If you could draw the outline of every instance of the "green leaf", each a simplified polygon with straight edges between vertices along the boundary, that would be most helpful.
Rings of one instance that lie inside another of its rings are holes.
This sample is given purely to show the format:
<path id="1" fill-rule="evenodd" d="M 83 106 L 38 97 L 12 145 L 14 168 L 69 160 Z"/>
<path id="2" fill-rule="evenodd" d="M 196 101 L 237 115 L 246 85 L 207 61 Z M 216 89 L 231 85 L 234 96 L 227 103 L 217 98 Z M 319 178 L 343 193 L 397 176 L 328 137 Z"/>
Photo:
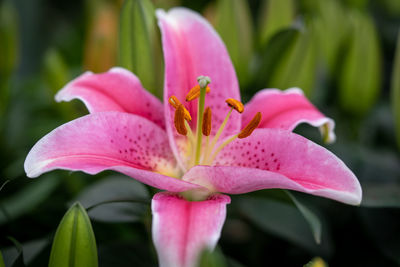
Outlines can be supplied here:
<path id="1" fill-rule="evenodd" d="M 216 248 L 216 249 L 212 251 L 206 250 L 203 251 L 200 257 L 200 262 L 199 266 L 202 267 L 226 267 L 227 265 L 224 256 L 220 250 L 221 249 Z"/>
<path id="2" fill-rule="evenodd" d="M 318 257 L 314 258 L 310 261 L 310 262 L 303 266 L 306 267 L 326 267 L 328 266 L 323 259 L 322 259 Z"/>
<path id="3" fill-rule="evenodd" d="M 318 245 L 321 243 L 321 239 L 322 229 L 321 222 L 318 217 L 291 193 L 289 191 L 285 190 L 285 191 L 296 206 L 303 216 L 307 221 L 310 227 L 314 237 L 314 239 Z"/>
<path id="4" fill-rule="evenodd" d="M 162 68 L 161 49 L 156 24 L 154 8 L 150 0 L 125 0 L 121 13 L 120 20 L 119 45 L 119 65 L 131 71 L 137 75 L 145 88 L 154 94 L 161 96 L 162 88 Z"/>
<path id="5" fill-rule="evenodd" d="M 340 158 L 353 170 L 357 177 L 362 178 L 360 180 L 363 193 L 361 205 L 363 207 L 380 208 L 396 208 L 400 207 L 400 187 L 398 179 L 400 171 L 400 167 L 399 163 L 400 159 L 399 155 L 394 151 L 386 149 L 368 148 L 364 145 L 359 143 L 342 142 L 342 144 L 336 144 L 331 147 L 332 152 Z M 368 127 L 364 127 L 369 131 L 373 131 L 374 126 L 368 125 Z"/>
<path id="6" fill-rule="evenodd" d="M 346 11 L 342 6 L 339 1 L 333 0 L 326 0 L 324 1 L 318 1 L 314 3 L 315 5 L 314 11 L 309 22 L 314 26 L 317 45 L 318 50 L 327 66 L 331 76 L 334 76 L 339 61 L 341 57 L 339 55 L 341 49 L 348 35 L 349 25 L 348 17 Z"/>
<path id="7" fill-rule="evenodd" d="M 124 239 L 128 240 L 118 240 L 118 242 L 103 242 L 99 248 L 99 261 L 101 264 L 101 266 L 108 267 L 121 267 L 144 266 L 158 266 L 156 256 L 152 248 L 151 240 L 148 238 L 144 238 L 137 240 L 128 239 L 125 233 Z M 129 226 L 131 230 L 140 231 L 141 228 L 137 229 L 137 227 Z"/>
<path id="8" fill-rule="evenodd" d="M 6 184 L 10 182 L 10 180 L 6 180 L 6 181 L 2 183 L 0 187 L 0 191 L 4 188 Z"/>
<path id="9" fill-rule="evenodd" d="M 70 79 L 69 74 L 68 67 L 61 54 L 56 49 L 50 49 L 45 52 L 44 58 L 43 71 L 42 70 L 44 80 L 45 80 L 50 97 L 53 98 L 56 93 L 68 83 Z M 74 110 L 74 106 L 67 102 L 57 103 L 54 100 L 53 103 L 54 109 L 59 111 L 63 118 L 67 120 L 71 120 L 75 118 L 76 114 L 76 110 Z"/>
<path id="10" fill-rule="evenodd" d="M 313 235 L 314 239 L 317 244 L 321 243 L 322 228 L 322 224 L 319 217 L 311 210 L 309 209 L 300 196 L 297 197 L 294 192 L 288 190 L 276 189 L 271 189 L 263 192 L 259 195 L 266 199 L 280 202 L 286 205 L 290 205 L 297 208 L 308 224 L 311 231 Z"/>
<path id="11" fill-rule="evenodd" d="M 239 206 L 242 213 L 246 215 L 249 219 L 265 231 L 283 238 L 314 253 L 330 254 L 331 248 L 326 234 L 320 245 L 317 245 L 314 238 L 317 234 L 318 230 L 312 233 L 310 226 L 309 222 L 313 219 L 313 225 L 319 225 L 314 221 L 315 217 L 309 215 L 311 211 L 306 211 L 307 217 L 301 212 L 299 208 L 291 203 L 284 202 L 268 199 L 244 197 L 240 198 Z M 308 209 L 301 208 L 303 211 Z M 298 206 L 302 206 L 299 202 Z"/>
<path id="12" fill-rule="evenodd" d="M 94 267 L 98 266 L 97 250 L 95 238 L 89 218 L 85 210 L 80 203 L 77 202 L 71 206 L 64 216 L 59 225 L 56 232 L 53 243 L 50 256 L 49 267 Z"/>
<path id="13" fill-rule="evenodd" d="M 88 214 L 90 218 L 99 221 L 112 223 L 116 223 L 135 222 L 139 221 L 143 218 L 146 213 L 148 206 L 141 204 L 126 201 L 126 202 L 107 203 L 103 203 L 88 210 Z"/>
<path id="14" fill-rule="evenodd" d="M 217 2 L 216 19 L 216 28 L 227 47 L 227 49 L 232 60 L 241 85 L 245 85 L 248 83 L 249 73 L 249 62 L 252 55 L 253 47 L 253 28 L 249 6 L 247 1 L 243 0 L 220 0 Z"/>
<path id="15" fill-rule="evenodd" d="M 288 27 L 293 23 L 295 15 L 295 4 L 293 0 L 263 0 L 261 4 L 259 15 L 259 30 L 258 34 L 259 42 L 260 47 L 264 47 L 271 37 L 276 33 L 281 30 Z"/>
<path id="16" fill-rule="evenodd" d="M 365 230 L 374 246 L 378 247 L 383 254 L 397 263 L 397 265 L 400 264 L 400 244 L 399 240 L 400 232 L 399 221 L 400 213 L 400 209 L 373 209 L 365 208 L 360 210 L 361 218 L 364 225 Z"/>
<path id="17" fill-rule="evenodd" d="M 50 49 L 45 53 L 44 60 L 44 77 L 47 83 L 52 90 L 54 94 L 59 90 L 67 83 L 69 79 L 68 74 L 68 68 L 66 64 L 58 51 L 54 49 Z"/>
<path id="18" fill-rule="evenodd" d="M 316 48 L 314 40 L 314 30 L 312 24 L 307 29 L 302 31 L 294 41 L 293 45 L 285 55 L 279 60 L 275 66 L 271 79 L 268 83 L 268 88 L 277 88 L 284 89 L 292 87 L 300 87 L 309 98 L 312 94 L 312 90 L 314 86 L 316 78 L 316 67 L 317 59 Z"/>
<path id="19" fill-rule="evenodd" d="M 361 9 L 366 9 L 367 6 L 369 1 L 367 0 L 341 0 L 350 7 Z"/>
<path id="20" fill-rule="evenodd" d="M 16 262 L 14 261 L 20 256 L 28 266 L 31 265 L 34 260 L 38 255 L 44 251 L 47 246 L 49 242 L 46 237 L 46 239 L 40 239 L 34 240 L 21 244 L 14 239 L 12 239 L 14 246 L 7 247 L 3 249 L 4 262 L 6 266 L 10 266 L 12 262 Z M 47 254 L 46 258 L 49 256 Z M 22 254 L 23 251 L 23 256 Z"/>
<path id="21" fill-rule="evenodd" d="M 24 258 L 23 248 L 21 244 L 14 238 L 9 236 L 8 239 L 14 244 L 11 248 L 7 250 L 3 250 L 4 254 L 4 264 L 5 266 L 18 267 L 25 267 Z"/>
<path id="22" fill-rule="evenodd" d="M 379 4 L 384 6 L 386 12 L 390 15 L 394 17 L 395 17 L 400 15 L 400 1 L 396 0 L 383 0 L 379 1 Z"/>
<path id="23" fill-rule="evenodd" d="M 367 207 L 386 208 L 400 208 L 400 185 L 396 183 L 389 183 L 369 182 L 365 182 L 362 184 L 363 192 L 363 197 L 362 201 L 361 206 Z"/>
<path id="24" fill-rule="evenodd" d="M 101 180 L 88 187 L 77 196 L 76 201 L 79 201 L 84 207 L 89 209 L 88 212 L 89 216 L 93 219 L 106 222 L 131 222 L 138 221 L 143 216 L 147 209 L 147 205 L 142 205 L 150 203 L 148 191 L 144 185 L 136 181 L 131 178 L 120 175 L 114 175 Z"/>
<path id="25" fill-rule="evenodd" d="M 0 267 L 5 267 L 5 265 L 1 251 L 0 252 Z"/>
<path id="26" fill-rule="evenodd" d="M 16 66 L 18 54 L 18 31 L 17 14 L 15 9 L 10 3 L 10 1 L 3 1 L 0 5 L 0 52 L 0 79 L 4 79 L 5 77 L 9 76 Z"/>
<path id="27" fill-rule="evenodd" d="M 18 28 L 17 19 L 18 19 L 16 11 L 13 6 L 11 1 L 3 1 L 0 4 L 0 73 L 0 124 L 3 125 L 4 117 L 3 113 L 5 112 L 8 105 L 9 105 L 10 89 L 9 79 L 16 66 L 17 61 L 18 57 Z"/>
<path id="28" fill-rule="evenodd" d="M 381 85 L 381 55 L 380 46 L 375 27 L 371 18 L 366 15 L 353 11 L 351 18 L 352 26 L 348 49 L 342 66 L 338 84 L 339 88 L 339 98 L 342 108 L 346 111 L 355 115 L 363 115 L 368 112 L 377 100 Z"/>
<path id="29" fill-rule="evenodd" d="M 23 187 L 20 191 L 5 199 L 0 202 L 0 225 L 15 219 L 24 214 L 30 211 L 41 203 L 49 197 L 51 193 L 55 190 L 61 180 L 53 174 L 49 174 L 42 178 L 33 180 L 29 180 L 29 183 Z"/>
<path id="30" fill-rule="evenodd" d="M 273 35 L 265 47 L 263 47 L 259 57 L 255 61 L 256 68 L 253 79 L 254 83 L 253 88 L 265 88 L 268 84 L 270 79 L 274 72 L 276 66 L 281 59 L 288 51 L 292 47 L 294 42 L 296 41 L 300 34 L 300 30 L 293 28 L 290 28 L 280 31 L 274 35 Z"/>
<path id="31" fill-rule="evenodd" d="M 394 119 L 396 139 L 398 147 L 400 148 L 400 31 L 399 31 L 397 40 L 397 44 L 395 58 L 392 72 L 391 89 L 391 96 L 390 94 L 391 101 L 391 105 Z"/>

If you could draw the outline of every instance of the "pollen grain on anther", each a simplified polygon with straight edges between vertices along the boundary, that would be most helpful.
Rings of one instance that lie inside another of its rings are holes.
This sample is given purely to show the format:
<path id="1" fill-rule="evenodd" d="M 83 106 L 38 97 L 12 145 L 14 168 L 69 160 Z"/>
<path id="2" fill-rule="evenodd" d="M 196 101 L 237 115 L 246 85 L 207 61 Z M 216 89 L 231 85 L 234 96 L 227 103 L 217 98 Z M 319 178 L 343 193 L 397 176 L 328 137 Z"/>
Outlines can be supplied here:
<path id="1" fill-rule="evenodd" d="M 178 99 L 176 96 L 172 95 L 173 96 L 169 97 L 168 102 L 176 109 L 178 109 L 179 106 L 182 106 L 184 108 L 185 118 L 186 120 L 190 122 L 192 120 L 191 116 L 189 112 L 182 104 Z"/>
<path id="2" fill-rule="evenodd" d="M 169 96 L 168 102 L 176 109 L 180 106 L 178 105 L 182 105 L 181 104 L 177 97 L 173 95 L 170 98 Z"/>
<path id="3" fill-rule="evenodd" d="M 180 105 L 179 105 L 175 112 L 174 121 L 175 127 L 178 133 L 182 135 L 187 135 L 187 130 L 185 126 L 185 109 L 182 104 Z"/>
<path id="4" fill-rule="evenodd" d="M 261 120 L 261 116 L 262 117 L 260 112 L 257 112 L 257 113 L 253 118 L 245 127 L 238 135 L 238 138 L 241 139 L 245 138 L 251 135 L 253 131 L 257 128 Z"/>
<path id="5" fill-rule="evenodd" d="M 188 102 L 198 98 L 200 95 L 200 90 L 201 88 L 199 84 L 197 84 L 190 90 L 186 97 L 186 101 L 188 101 Z M 206 86 L 206 93 L 209 93 L 210 91 L 210 87 L 208 86 Z"/>
<path id="6" fill-rule="evenodd" d="M 204 112 L 203 117 L 202 131 L 203 135 L 208 136 L 210 135 L 211 131 L 211 123 L 212 117 L 211 108 L 209 107 L 207 107 Z"/>
<path id="7" fill-rule="evenodd" d="M 228 99 L 227 98 L 225 102 L 229 105 L 227 106 L 229 106 L 234 109 L 238 112 L 241 113 L 244 111 L 244 107 L 243 103 L 235 99 L 231 98 Z"/>

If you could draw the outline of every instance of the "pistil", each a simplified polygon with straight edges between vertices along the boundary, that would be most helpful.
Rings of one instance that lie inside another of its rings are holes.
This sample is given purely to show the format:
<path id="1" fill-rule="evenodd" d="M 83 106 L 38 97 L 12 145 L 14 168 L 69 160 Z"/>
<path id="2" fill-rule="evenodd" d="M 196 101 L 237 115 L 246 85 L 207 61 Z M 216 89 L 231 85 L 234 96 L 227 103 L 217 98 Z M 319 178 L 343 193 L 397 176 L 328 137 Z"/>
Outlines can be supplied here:
<path id="1" fill-rule="evenodd" d="M 204 109 L 206 92 L 207 93 L 211 90 L 207 85 L 211 82 L 209 77 L 205 76 L 199 76 L 197 80 L 198 84 L 190 90 L 186 97 L 186 101 L 190 101 L 198 99 L 198 104 L 197 121 L 196 134 L 193 133 L 190 125 L 191 117 L 189 112 L 175 96 L 171 96 L 168 101 L 176 110 L 174 120 L 175 127 L 178 133 L 187 137 L 189 146 L 187 150 L 187 155 L 190 159 L 190 161 L 186 162 L 185 169 L 186 167 L 190 168 L 198 164 L 211 165 L 216 157 L 223 148 L 238 138 L 240 139 L 245 138 L 251 135 L 253 131 L 257 128 L 261 120 L 261 114 L 259 111 L 250 122 L 238 133 L 224 140 L 219 146 L 214 149 L 229 120 L 233 110 L 235 110 L 239 113 L 244 112 L 244 104 L 235 99 L 230 98 L 225 101 L 230 108 L 230 109 L 217 131 L 210 144 L 210 137 L 212 126 L 212 114 L 210 106 Z M 203 141 L 202 138 L 203 134 L 206 138 L 205 147 L 202 152 Z"/>
<path id="2" fill-rule="evenodd" d="M 200 87 L 200 95 L 198 103 L 197 124 L 197 130 L 196 135 L 197 139 L 196 144 L 195 165 L 198 165 L 200 160 L 201 153 L 202 137 L 202 126 L 205 100 L 206 89 L 207 85 L 211 82 L 210 78 L 206 76 L 199 76 L 198 79 L 198 83 Z"/>

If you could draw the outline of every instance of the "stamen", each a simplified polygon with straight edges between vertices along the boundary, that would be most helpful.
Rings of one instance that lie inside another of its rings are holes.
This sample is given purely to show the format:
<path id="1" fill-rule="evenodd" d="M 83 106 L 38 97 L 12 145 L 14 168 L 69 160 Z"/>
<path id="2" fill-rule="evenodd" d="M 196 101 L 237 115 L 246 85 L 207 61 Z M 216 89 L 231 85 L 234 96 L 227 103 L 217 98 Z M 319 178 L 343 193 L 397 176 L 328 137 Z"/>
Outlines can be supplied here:
<path id="1" fill-rule="evenodd" d="M 189 140 L 189 145 L 187 154 L 190 160 L 189 163 L 190 165 L 188 166 L 193 166 L 194 164 L 194 155 L 196 146 L 195 144 L 196 140 L 194 135 L 192 131 L 190 126 L 186 120 L 185 121 L 185 126 L 187 130 L 187 136 Z"/>
<path id="2" fill-rule="evenodd" d="M 201 88 L 199 84 L 198 84 L 192 88 L 189 92 L 186 97 L 186 101 L 188 101 L 188 102 L 198 98 L 200 95 L 200 90 Z M 208 86 L 206 86 L 206 93 L 209 93 L 210 91 L 210 87 Z"/>
<path id="3" fill-rule="evenodd" d="M 181 103 L 176 96 L 172 95 L 168 100 L 169 103 L 176 109 L 181 105 L 183 106 L 185 114 L 185 119 L 190 122 L 192 120 L 191 116 L 189 112 Z"/>
<path id="4" fill-rule="evenodd" d="M 180 104 L 181 106 L 181 103 L 176 96 L 172 95 L 168 100 L 168 101 L 176 110 L 179 106 Z"/>
<path id="5" fill-rule="evenodd" d="M 217 142 L 225 127 L 229 119 L 232 112 L 233 108 L 231 108 L 228 113 L 221 125 L 214 137 L 212 141 L 211 146 L 213 148 Z"/>
<path id="6" fill-rule="evenodd" d="M 260 112 L 257 112 L 257 113 L 253 118 L 246 126 L 238 135 L 238 138 L 241 139 L 245 138 L 251 135 L 253 131 L 257 128 L 261 120 L 261 116 L 262 117 Z"/>
<path id="7" fill-rule="evenodd" d="M 175 126 L 176 129 L 179 134 L 186 136 L 187 134 L 187 130 L 185 124 L 185 109 L 182 104 L 180 105 L 179 105 L 175 112 L 174 122 Z"/>
<path id="8" fill-rule="evenodd" d="M 221 125 L 217 131 L 217 132 L 212 140 L 212 141 L 209 149 L 208 147 L 205 156 L 205 158 L 207 158 L 216 144 L 226 125 L 231 114 L 233 110 L 234 109 L 240 113 L 241 113 L 244 111 L 244 107 L 242 103 L 236 99 L 230 98 L 226 100 L 226 102 L 231 108 L 228 113 Z"/>
<path id="9" fill-rule="evenodd" d="M 195 142 L 195 138 L 190 126 L 187 121 L 186 119 L 185 121 L 185 126 L 188 132 L 187 137 L 188 137 L 190 142 L 193 143 L 193 146 Z"/>
<path id="10" fill-rule="evenodd" d="M 257 112 L 257 113 L 254 117 L 239 134 L 234 135 L 224 141 L 214 152 L 206 164 L 212 164 L 215 158 L 222 149 L 226 146 L 232 142 L 237 138 L 242 139 L 247 137 L 251 135 L 251 134 L 258 126 L 260 122 L 262 117 L 260 112 Z"/>
<path id="11" fill-rule="evenodd" d="M 233 141 L 239 136 L 236 134 L 225 140 L 215 151 L 206 164 L 209 165 L 213 162 L 215 158 L 222 149 Z"/>
<path id="12" fill-rule="evenodd" d="M 216 144 L 226 125 L 228 121 L 233 110 L 233 108 L 231 108 L 228 113 L 224 120 L 217 131 L 211 142 L 211 144 L 207 143 L 206 149 L 205 152 L 203 159 L 204 163 L 205 161 L 206 163 L 209 156 Z"/>
<path id="13" fill-rule="evenodd" d="M 209 107 L 208 106 L 205 110 L 203 117 L 202 131 L 203 135 L 208 136 L 210 135 L 211 131 L 211 108 Z"/>
<path id="14" fill-rule="evenodd" d="M 244 111 L 244 107 L 243 103 L 242 103 L 239 101 L 235 99 L 231 98 L 230 98 L 225 101 L 228 105 L 229 106 L 233 108 L 240 113 L 242 113 Z"/>

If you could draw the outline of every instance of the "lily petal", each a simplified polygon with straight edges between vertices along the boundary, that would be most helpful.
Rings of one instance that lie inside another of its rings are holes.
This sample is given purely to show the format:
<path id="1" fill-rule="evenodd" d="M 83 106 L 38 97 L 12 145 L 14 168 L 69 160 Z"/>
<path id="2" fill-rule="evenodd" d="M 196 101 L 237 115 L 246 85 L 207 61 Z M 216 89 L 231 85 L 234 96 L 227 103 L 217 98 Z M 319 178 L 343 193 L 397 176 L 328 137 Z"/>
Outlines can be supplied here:
<path id="1" fill-rule="evenodd" d="M 179 196 L 164 192 L 156 194 L 153 198 L 152 203 L 153 222 L 152 226 L 153 240 L 158 253 L 159 263 L 161 267 L 188 267 L 197 266 L 200 254 L 205 249 L 213 249 L 218 241 L 224 221 L 226 217 L 226 205 L 230 203 L 230 198 L 225 195 L 214 195 L 203 201 L 188 201 Z"/>
<path id="2" fill-rule="evenodd" d="M 152 121 L 161 127 L 165 129 L 163 106 L 160 100 L 145 90 L 139 80 L 134 74 L 127 70 L 119 67 L 114 67 L 107 72 L 98 74 L 87 72 L 83 74 L 69 83 L 55 95 L 56 102 L 66 101 L 70 101 L 74 99 L 79 99 L 84 102 L 90 113 L 105 111 L 121 111 L 142 116 Z"/>
<path id="3" fill-rule="evenodd" d="M 226 98 L 234 98 L 240 100 L 240 96 L 237 78 L 231 61 L 224 44 L 218 35 L 209 23 L 197 13 L 185 8 L 173 8 L 166 13 L 162 10 L 157 10 L 156 14 L 159 20 L 159 25 L 161 30 L 165 64 L 164 98 L 166 125 L 172 148 L 178 159 L 180 157 L 176 143 L 183 143 L 175 139 L 181 138 L 173 127 L 173 121 L 175 109 L 168 104 L 168 100 L 171 95 L 175 95 L 183 104 L 188 91 L 197 84 L 197 77 L 202 75 L 211 77 L 210 91 L 207 95 L 206 100 L 206 106 L 212 107 L 213 115 L 213 121 L 211 135 L 215 134 L 218 128 L 227 114 L 229 109 L 225 103 Z M 240 130 L 241 122 L 238 114 L 233 113 L 229 122 L 223 135 L 225 136 Z M 197 99 L 184 104 L 192 116 L 192 118 L 196 118 L 197 112 Z M 195 119 L 191 122 L 193 128 L 196 123 Z"/>
<path id="4" fill-rule="evenodd" d="M 284 91 L 276 89 L 265 89 L 256 94 L 249 103 L 246 104 L 242 119 L 243 125 L 246 125 L 254 116 L 259 110 L 262 114 L 262 118 L 259 128 L 275 128 L 293 131 L 295 127 L 301 123 L 307 123 L 315 127 L 319 127 L 322 134 L 323 134 L 325 141 L 330 143 L 335 141 L 334 125 L 335 125 L 333 120 L 323 115 L 304 95 L 302 90 L 298 88 L 291 88 Z"/>
<path id="5" fill-rule="evenodd" d="M 132 177 L 144 183 L 160 189 L 178 192 L 200 188 L 200 186 L 194 185 L 169 176 L 176 175 L 175 170 L 176 163 L 169 148 L 165 131 L 150 121 L 137 115 L 119 112 L 102 112 L 87 115 L 60 126 L 39 140 L 29 153 L 25 161 L 24 167 L 28 177 L 36 177 L 43 173 L 56 169 L 80 170 L 90 174 L 95 174 L 105 170 L 115 170 Z"/>
<path id="6" fill-rule="evenodd" d="M 279 188 L 295 190 L 332 199 L 349 204 L 360 205 L 362 194 L 360 184 L 350 169 L 338 158 L 331 152 L 301 136 L 285 130 L 269 129 L 256 129 L 251 136 L 245 139 L 237 139 L 220 152 L 214 163 L 217 166 L 197 166 L 191 169 L 182 179 L 186 181 L 199 184 L 215 192 L 238 194 L 269 188 Z"/>

